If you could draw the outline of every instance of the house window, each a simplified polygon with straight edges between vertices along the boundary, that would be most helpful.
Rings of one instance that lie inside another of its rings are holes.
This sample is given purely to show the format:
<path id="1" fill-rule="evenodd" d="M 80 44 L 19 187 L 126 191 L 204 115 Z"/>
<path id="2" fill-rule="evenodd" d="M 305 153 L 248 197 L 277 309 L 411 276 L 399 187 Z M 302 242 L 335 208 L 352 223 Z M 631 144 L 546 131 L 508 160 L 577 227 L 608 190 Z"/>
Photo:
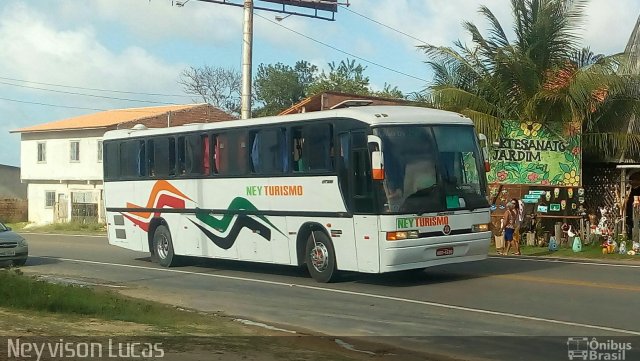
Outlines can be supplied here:
<path id="1" fill-rule="evenodd" d="M 73 162 L 78 162 L 79 160 L 79 141 L 71 141 L 70 144 L 70 161 Z"/>
<path id="2" fill-rule="evenodd" d="M 51 208 L 54 206 L 55 202 L 55 192 L 53 191 L 45 191 L 45 207 L 47 208 Z"/>
<path id="3" fill-rule="evenodd" d="M 103 158 L 103 142 L 102 140 L 98 140 L 97 145 L 97 158 L 98 162 L 102 162 Z"/>
<path id="4" fill-rule="evenodd" d="M 46 162 L 46 143 L 42 142 L 38 142 L 40 143 L 37 143 L 37 161 L 40 162 Z"/>

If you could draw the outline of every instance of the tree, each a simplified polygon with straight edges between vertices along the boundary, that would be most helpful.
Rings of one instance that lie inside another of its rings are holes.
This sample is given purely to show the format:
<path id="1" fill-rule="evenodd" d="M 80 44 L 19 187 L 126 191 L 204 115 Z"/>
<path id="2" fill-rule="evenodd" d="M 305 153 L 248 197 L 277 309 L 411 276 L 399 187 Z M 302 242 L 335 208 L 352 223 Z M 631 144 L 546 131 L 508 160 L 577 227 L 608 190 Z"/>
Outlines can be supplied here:
<path id="1" fill-rule="evenodd" d="M 274 115 L 295 104 L 307 97 L 309 88 L 315 79 L 317 71 L 317 67 L 305 61 L 297 61 L 294 67 L 280 63 L 269 65 L 260 64 L 258 68 L 254 83 L 255 96 L 257 101 L 264 105 L 255 111 L 256 116 Z"/>
<path id="2" fill-rule="evenodd" d="M 391 86 L 390 84 L 386 83 L 385 83 L 382 91 L 374 92 L 372 94 L 379 97 L 397 99 L 405 99 L 404 93 L 400 90 L 399 90 L 397 86 Z"/>
<path id="3" fill-rule="evenodd" d="M 365 95 L 369 95 L 372 93 L 369 87 L 369 78 L 363 74 L 367 67 L 360 64 L 356 64 L 355 60 L 346 59 L 337 64 L 334 62 L 329 63 L 329 73 L 323 71 L 310 88 L 310 94 L 316 94 L 328 91 L 335 91 L 354 94 Z"/>
<path id="4" fill-rule="evenodd" d="M 625 121 L 620 117 L 612 117 L 609 112 L 614 109 L 613 104 L 625 107 L 623 113 L 637 111 L 638 97 L 629 93 L 631 77 L 623 77 L 617 74 L 622 60 L 618 57 L 595 56 L 588 50 L 579 50 L 577 32 L 587 2 L 574 0 L 512 0 L 515 39 L 511 41 L 493 13 L 484 5 L 479 10 L 490 23 L 489 36 L 482 35 L 475 24 L 467 22 L 463 25 L 472 38 L 472 47 L 457 41 L 453 47 L 420 46 L 431 60 L 427 62 L 434 72 L 433 85 L 429 88 L 428 100 L 437 107 L 457 111 L 471 117 L 482 132 L 496 138 L 499 134 L 502 120 L 531 121 L 544 124 L 551 122 L 574 123 L 585 132 L 586 144 L 604 146 L 609 153 L 622 152 L 622 147 L 640 143 L 640 136 L 614 131 L 619 128 L 610 123 Z M 619 101 L 630 97 L 634 100 L 626 104 Z M 607 128 L 610 132 L 604 133 L 598 130 Z"/>
<path id="5" fill-rule="evenodd" d="M 211 67 L 206 65 L 201 68 L 190 67 L 183 70 L 179 77 L 178 83 L 183 86 L 183 90 L 188 94 L 196 95 L 200 97 L 203 102 L 211 104 L 231 114 L 239 115 L 241 106 L 241 74 L 237 70 L 220 67 Z"/>
<path id="6" fill-rule="evenodd" d="M 363 74 L 367 68 L 351 59 L 341 61 L 338 65 L 334 62 L 329 63 L 329 72 L 318 73 L 318 67 L 306 61 L 297 61 L 293 67 L 280 63 L 264 65 L 260 64 L 255 75 L 252 94 L 254 107 L 253 112 L 254 116 L 262 116 L 275 115 L 308 97 L 322 92 L 329 91 L 403 99 L 404 95 L 397 87 L 386 83 L 382 91 L 375 91 L 371 89 L 368 77 Z M 186 93 L 198 96 L 204 101 L 235 115 L 239 115 L 241 100 L 241 75 L 237 70 L 216 67 L 205 66 L 201 68 L 188 67 L 180 75 L 179 81 Z"/>

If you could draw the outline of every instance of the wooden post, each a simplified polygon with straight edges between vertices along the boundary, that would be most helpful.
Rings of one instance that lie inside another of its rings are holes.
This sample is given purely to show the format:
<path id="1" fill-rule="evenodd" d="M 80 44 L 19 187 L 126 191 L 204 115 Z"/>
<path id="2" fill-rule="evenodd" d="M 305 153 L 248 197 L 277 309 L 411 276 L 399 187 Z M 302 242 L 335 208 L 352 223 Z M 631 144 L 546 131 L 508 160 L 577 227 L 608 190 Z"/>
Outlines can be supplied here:
<path id="1" fill-rule="evenodd" d="M 640 198 L 639 196 L 635 196 L 633 202 L 633 220 L 632 237 L 632 241 L 637 243 L 640 239 L 640 229 L 639 225 L 640 217 Z"/>

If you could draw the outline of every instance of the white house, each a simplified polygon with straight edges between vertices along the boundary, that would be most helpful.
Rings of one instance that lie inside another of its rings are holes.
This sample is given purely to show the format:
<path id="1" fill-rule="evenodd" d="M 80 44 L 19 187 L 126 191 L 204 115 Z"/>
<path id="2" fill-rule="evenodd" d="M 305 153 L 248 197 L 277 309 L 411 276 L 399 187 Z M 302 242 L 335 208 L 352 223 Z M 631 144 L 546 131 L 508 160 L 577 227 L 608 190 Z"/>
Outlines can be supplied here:
<path id="1" fill-rule="evenodd" d="M 29 222 L 40 224 L 78 220 L 90 220 L 103 222 L 104 216 L 102 189 L 103 185 L 102 138 L 106 130 L 130 128 L 137 124 L 142 124 L 150 128 L 173 126 L 187 124 L 231 120 L 235 117 L 207 104 L 179 105 L 111 110 L 42 124 L 11 131 L 21 134 L 21 178 L 23 183 L 27 183 L 28 209 Z"/>

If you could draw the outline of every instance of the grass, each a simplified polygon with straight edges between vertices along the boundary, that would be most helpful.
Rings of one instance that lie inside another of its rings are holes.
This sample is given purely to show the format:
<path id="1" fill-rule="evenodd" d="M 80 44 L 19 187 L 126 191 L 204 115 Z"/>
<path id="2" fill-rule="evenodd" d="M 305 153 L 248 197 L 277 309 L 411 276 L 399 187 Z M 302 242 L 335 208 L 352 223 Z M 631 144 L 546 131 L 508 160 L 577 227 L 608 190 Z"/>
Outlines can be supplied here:
<path id="1" fill-rule="evenodd" d="M 55 284 L 24 275 L 18 270 L 0 270 L 0 307 L 5 308 L 38 311 L 75 316 L 86 316 L 106 320 L 113 320 L 131 322 L 171 328 L 187 325 L 196 326 L 206 322 L 201 315 L 191 312 L 181 311 L 171 306 L 149 301 L 145 301 L 127 297 L 111 291 L 105 291 L 74 285 L 67 285 Z"/>
<path id="2" fill-rule="evenodd" d="M 21 222 L 17 223 L 10 223 L 6 225 L 18 232 L 30 232 L 53 233 L 84 234 L 106 234 L 106 227 L 104 223 L 91 222 L 87 223 L 79 222 L 75 222 L 55 223 L 39 226 L 32 225 L 27 222 Z"/>
<path id="3" fill-rule="evenodd" d="M 224 316 L 180 309 L 164 304 L 132 298 L 113 292 L 100 289 L 51 283 L 24 274 L 18 269 L 0 270 L 0 336 L 15 335 L 41 336 L 55 335 L 57 343 L 59 336 L 88 335 L 95 337 L 123 337 L 145 336 L 144 342 L 161 341 L 171 359 L 199 360 L 212 358 L 230 360 L 300 361 L 310 359 L 322 361 L 356 360 L 361 361 L 370 360 L 371 356 L 356 353 L 340 348 L 329 338 L 305 337 L 253 337 L 258 336 L 270 336 L 269 331 L 258 330 L 244 326 Z M 398 354 L 396 359 L 405 361 L 424 360 L 424 357 L 408 358 Z"/>

